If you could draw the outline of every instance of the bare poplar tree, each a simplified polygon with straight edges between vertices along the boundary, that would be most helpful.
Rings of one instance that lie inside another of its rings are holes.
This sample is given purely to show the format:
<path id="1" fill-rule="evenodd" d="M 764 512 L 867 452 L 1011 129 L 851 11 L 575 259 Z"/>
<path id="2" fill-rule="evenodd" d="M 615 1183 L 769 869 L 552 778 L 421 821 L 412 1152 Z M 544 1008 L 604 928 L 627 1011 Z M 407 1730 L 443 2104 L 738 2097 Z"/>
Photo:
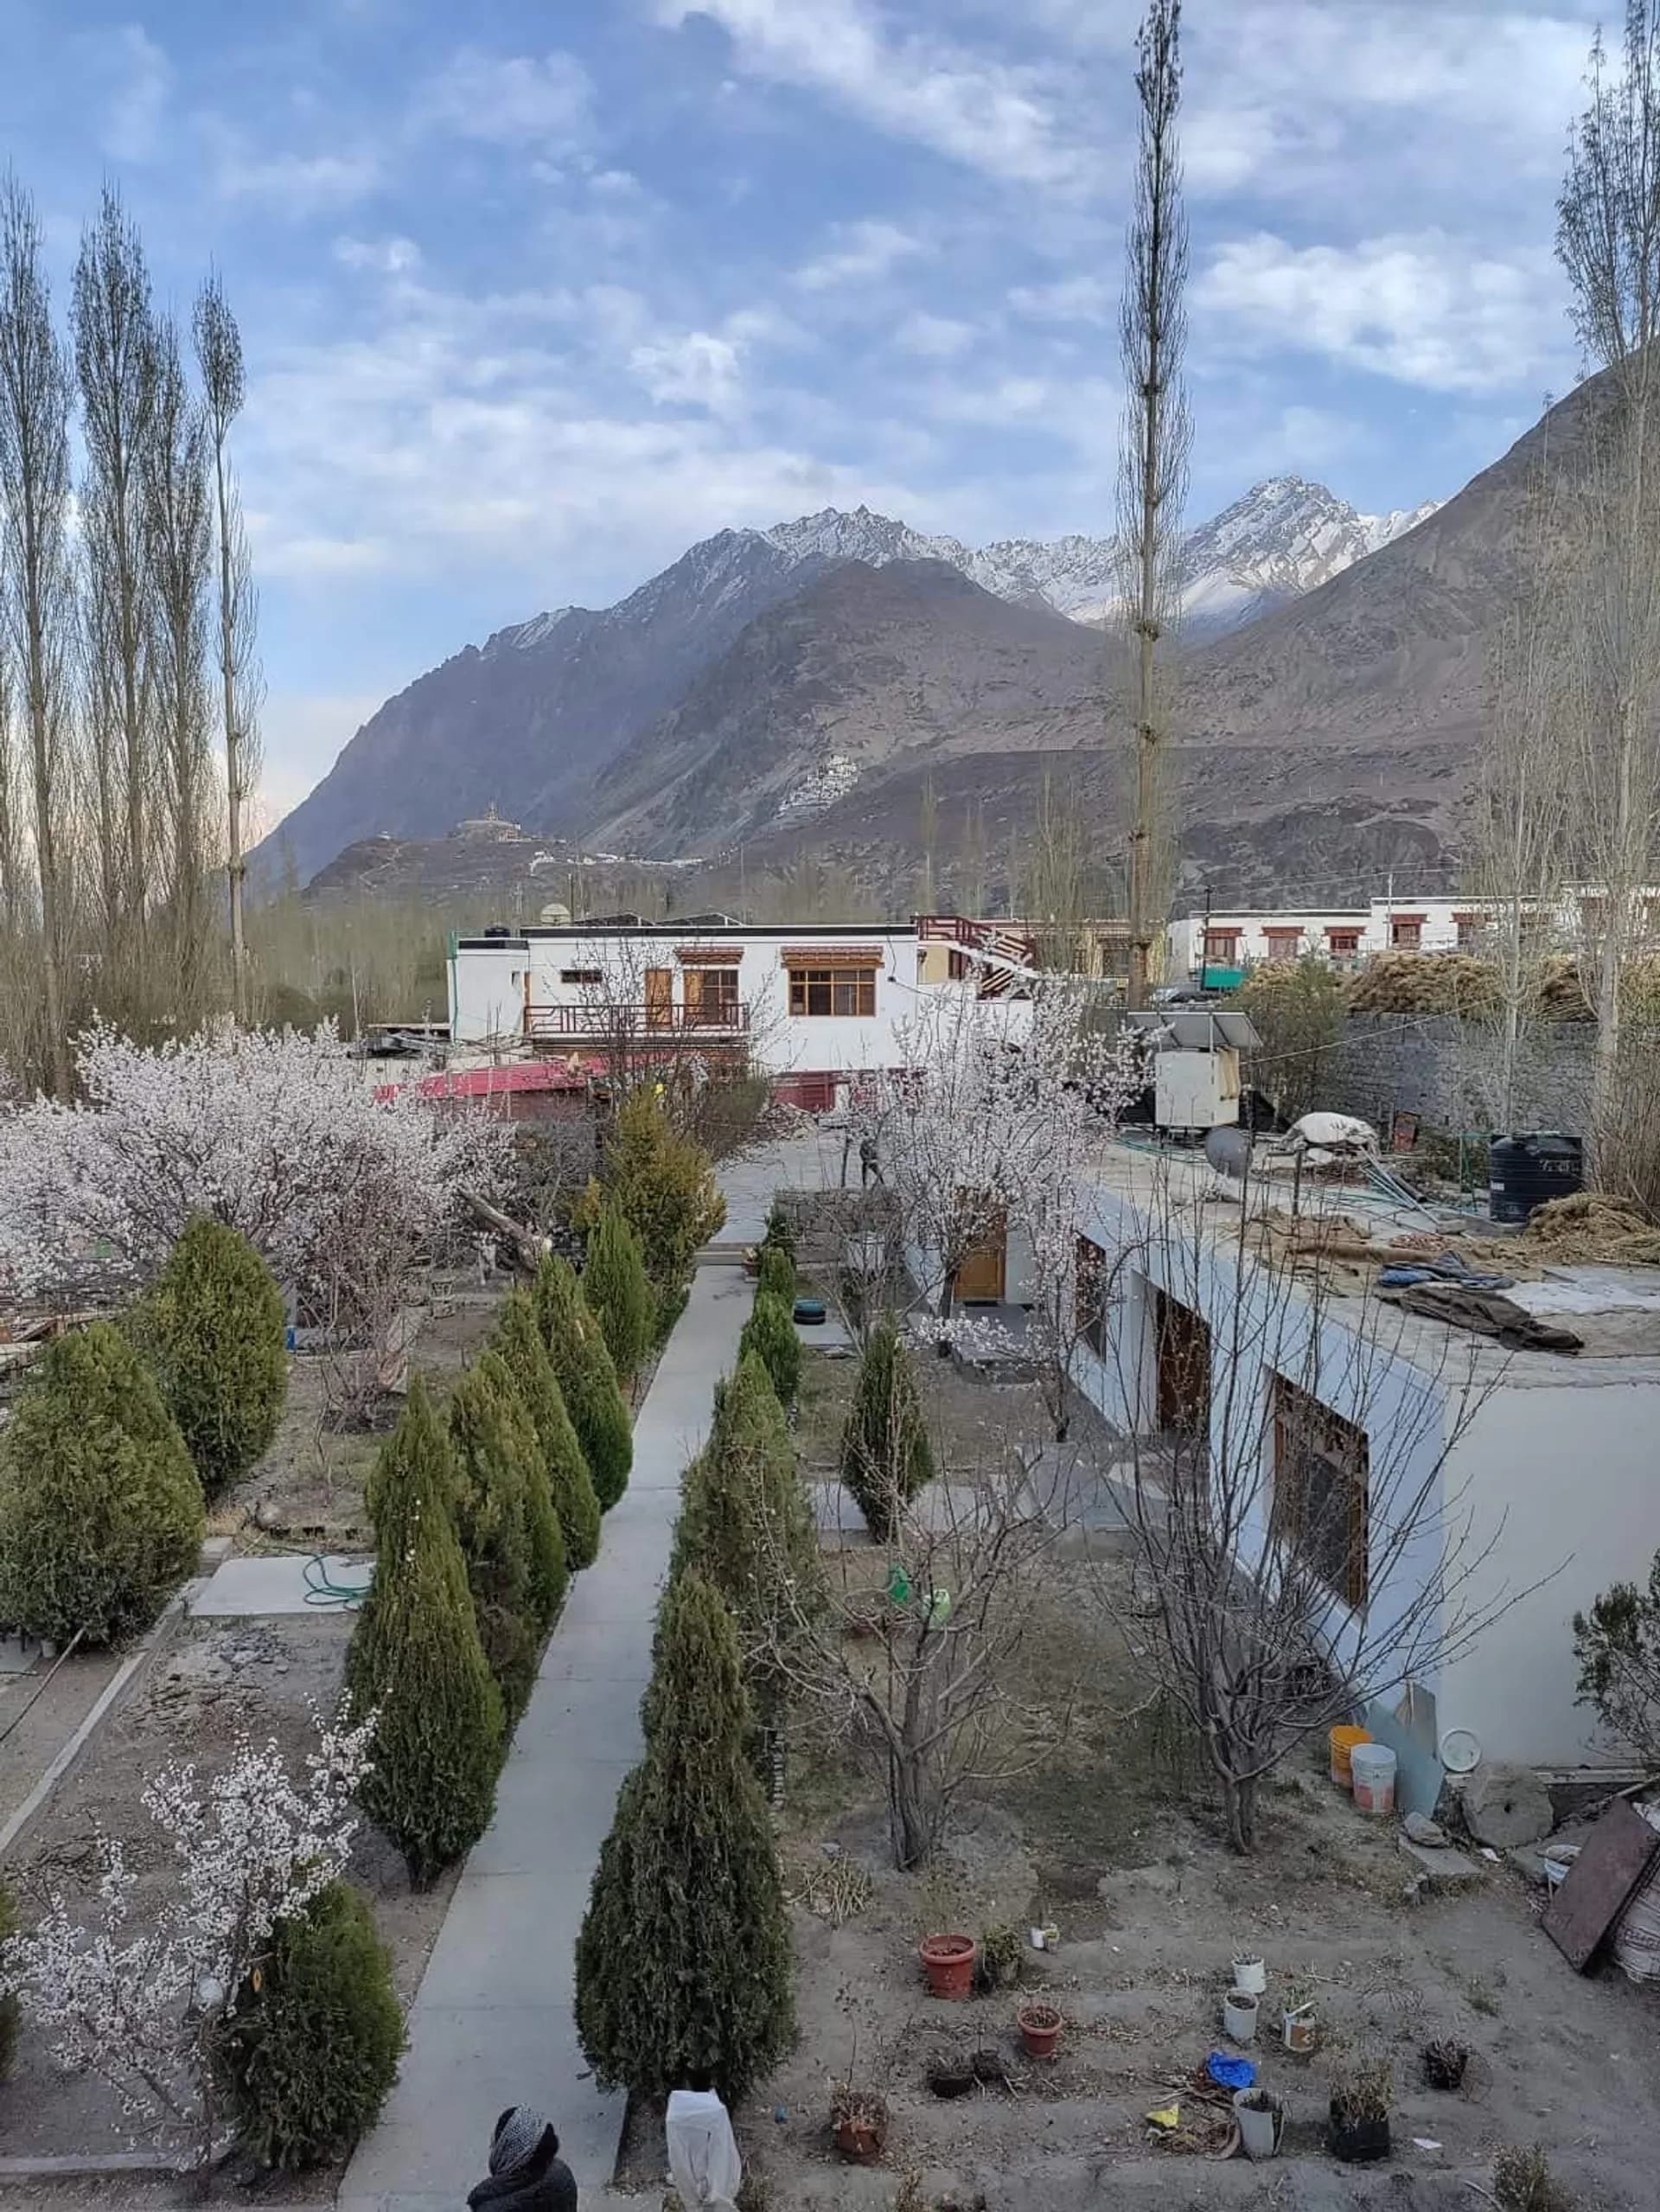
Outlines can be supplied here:
<path id="1" fill-rule="evenodd" d="M 1136 84 L 1140 112 L 1137 166 L 1120 316 L 1120 339 L 1126 397 L 1119 465 L 1119 553 L 1125 570 L 1122 597 L 1132 650 L 1136 773 L 1129 875 L 1130 1007 L 1146 1004 L 1150 959 L 1168 879 L 1165 756 L 1170 737 L 1167 668 L 1159 650 L 1179 609 L 1181 530 L 1191 432 L 1183 380 L 1188 245 L 1178 133 L 1181 87 L 1179 40 L 1181 0 L 1150 0 L 1138 37 Z"/>
<path id="2" fill-rule="evenodd" d="M 85 232 L 73 278 L 73 326 L 86 459 L 80 510 L 89 599 L 99 611 L 96 649 L 114 655 L 107 679 L 112 686 L 117 751 L 113 779 L 118 786 L 121 901 L 128 958 L 137 958 L 151 877 L 151 833 L 156 784 L 149 623 L 144 585 L 144 477 L 146 449 L 154 430 L 157 355 L 149 275 L 141 240 L 115 189 L 105 187 L 97 217 Z"/>
<path id="3" fill-rule="evenodd" d="M 1591 411 L 1579 480 L 1578 702 L 1574 718 L 1575 842 L 1596 884 L 1595 1008 L 1598 1029 L 1593 1135 L 1599 1148 L 1609 1139 L 1620 1043 L 1622 966 L 1635 941 L 1660 799 L 1660 0 L 1628 0 L 1621 61 L 1611 65 L 1599 37 L 1593 48 L 1589 103 L 1571 138 L 1555 246 L 1572 288 L 1572 320 L 1589 361 L 1606 371 L 1607 390 Z"/>
<path id="4" fill-rule="evenodd" d="M 69 366 L 52 325 L 48 291 L 41 265 L 42 232 L 33 200 L 10 174 L 0 188 L 0 516 L 3 521 L 3 613 L 17 677 L 27 758 L 41 927 L 40 956 L 47 1059 L 54 1090 L 67 1097 L 72 1082 L 66 1032 L 63 967 L 71 888 L 61 852 L 68 779 L 64 739 L 73 600 L 65 534 L 69 496 Z"/>
<path id="5" fill-rule="evenodd" d="M 220 685 L 228 839 L 227 862 L 232 944 L 233 1008 L 239 1021 L 248 1019 L 247 958 L 244 922 L 245 809 L 257 784 L 259 759 L 257 725 L 259 686 L 255 658 L 256 604 L 247 542 L 239 497 L 229 460 L 229 432 L 245 401 L 245 378 L 239 333 L 216 273 L 201 289 L 194 313 L 194 337 L 201 380 L 213 470 L 218 563 L 218 660 Z"/>
<path id="6" fill-rule="evenodd" d="M 169 978 L 176 994 L 172 1014 L 182 1027 L 190 1027 L 205 1013 L 209 924 L 206 892 L 213 783 L 208 668 L 208 589 L 212 534 L 206 418 L 188 390 L 180 358 L 177 332 L 169 319 L 158 329 L 153 428 L 144 455 L 144 547 L 153 627 L 154 689 L 159 761 L 159 874 L 169 939 Z"/>
<path id="7" fill-rule="evenodd" d="M 0 638 L 0 930 L 3 930 L 10 960 L 18 958 L 17 943 L 23 915 L 23 863 L 13 723 L 12 685 L 3 638 Z"/>

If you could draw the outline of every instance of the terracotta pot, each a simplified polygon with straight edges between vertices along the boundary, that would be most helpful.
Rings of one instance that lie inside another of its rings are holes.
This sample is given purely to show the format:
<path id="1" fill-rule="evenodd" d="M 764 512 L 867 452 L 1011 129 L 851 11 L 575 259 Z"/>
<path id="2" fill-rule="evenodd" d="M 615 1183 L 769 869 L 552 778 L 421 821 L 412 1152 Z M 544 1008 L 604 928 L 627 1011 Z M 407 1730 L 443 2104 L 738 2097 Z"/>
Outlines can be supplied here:
<path id="1" fill-rule="evenodd" d="M 1017 2022 L 1025 2048 L 1029 2055 L 1037 2059 L 1051 2060 L 1055 2057 L 1059 2039 L 1064 2023 L 1063 2016 L 1057 2007 L 1045 2003 L 1029 2003 L 1021 2006 L 1017 2014 Z"/>
<path id="2" fill-rule="evenodd" d="M 928 1936 L 919 1947 L 919 1956 L 932 1996 L 961 2001 L 971 1996 L 978 1950 L 974 1938 L 960 1934 L 942 1934 Z"/>
<path id="3" fill-rule="evenodd" d="M 872 2164 L 879 2158 L 885 2141 L 886 2121 L 872 2117 L 859 2117 L 842 2119 L 834 2126 L 834 2140 L 838 2153 L 848 2163 Z"/>

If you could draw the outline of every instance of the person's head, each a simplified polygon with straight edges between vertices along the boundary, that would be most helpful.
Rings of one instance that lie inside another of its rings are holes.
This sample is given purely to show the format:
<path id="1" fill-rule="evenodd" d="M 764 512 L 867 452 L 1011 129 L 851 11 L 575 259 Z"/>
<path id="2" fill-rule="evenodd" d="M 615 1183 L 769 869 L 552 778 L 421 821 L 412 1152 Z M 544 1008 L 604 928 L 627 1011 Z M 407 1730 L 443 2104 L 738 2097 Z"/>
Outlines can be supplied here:
<path id="1" fill-rule="evenodd" d="M 689 2068 L 686 2075 L 686 2087 L 695 2093 L 709 2093 L 714 2087 L 712 2075 L 707 2068 L 702 2067 Z"/>
<path id="2" fill-rule="evenodd" d="M 489 2158 L 489 2170 L 492 2177 L 508 2177 L 550 2161 L 557 2154 L 559 2140 L 551 2123 L 540 2113 L 527 2107 L 508 2107 L 498 2118 L 493 2133 Z"/>

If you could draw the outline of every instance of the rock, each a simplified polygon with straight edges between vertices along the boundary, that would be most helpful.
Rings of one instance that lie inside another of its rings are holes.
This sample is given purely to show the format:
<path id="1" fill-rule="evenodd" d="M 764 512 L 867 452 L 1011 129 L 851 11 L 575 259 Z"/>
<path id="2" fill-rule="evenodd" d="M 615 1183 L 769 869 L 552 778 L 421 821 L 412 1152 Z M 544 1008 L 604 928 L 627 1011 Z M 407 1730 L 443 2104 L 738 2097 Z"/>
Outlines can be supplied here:
<path id="1" fill-rule="evenodd" d="M 1483 1761 L 1465 1780 L 1462 1797 L 1465 1822 L 1476 1841 L 1501 1850 L 1532 1842 L 1550 1832 L 1554 1818 L 1548 1792 L 1532 1769 L 1515 1763 Z"/>
<path id="2" fill-rule="evenodd" d="M 1478 1883 L 1483 1878 L 1480 1867 L 1463 1852 L 1450 1847 L 1436 1847 L 1414 1843 L 1402 1837 L 1400 1849 L 1418 1871 L 1418 1880 L 1411 1886 L 1426 1885 L 1431 1891 L 1465 1887 Z"/>
<path id="3" fill-rule="evenodd" d="M 1446 1847 L 1449 1842 L 1447 1833 L 1436 1821 L 1420 1812 L 1407 1813 L 1403 1825 L 1407 1838 L 1416 1844 L 1432 1847 Z"/>

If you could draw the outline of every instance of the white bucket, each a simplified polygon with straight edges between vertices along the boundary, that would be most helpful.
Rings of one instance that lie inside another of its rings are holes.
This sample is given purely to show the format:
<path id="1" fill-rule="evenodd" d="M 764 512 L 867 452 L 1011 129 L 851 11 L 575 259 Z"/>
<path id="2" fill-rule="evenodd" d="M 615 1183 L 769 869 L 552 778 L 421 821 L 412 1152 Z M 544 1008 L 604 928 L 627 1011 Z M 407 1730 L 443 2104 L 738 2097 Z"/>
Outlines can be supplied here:
<path id="1" fill-rule="evenodd" d="M 1242 2045 L 1249 2043 L 1255 2038 L 1259 2016 L 1259 2004 L 1256 1996 L 1235 1990 L 1228 1992 L 1223 2000 L 1223 2018 L 1224 2031 L 1232 2041 Z"/>
<path id="2" fill-rule="evenodd" d="M 1284 2119 L 1284 2109 L 1276 2100 L 1271 2100 L 1268 2110 L 1255 2109 L 1246 2101 L 1263 2094 L 1258 2088 L 1236 2092 L 1233 2100 L 1235 2116 L 1240 2129 L 1242 2146 L 1248 2159 L 1254 2161 L 1270 2159 L 1277 2154 Z"/>
<path id="3" fill-rule="evenodd" d="M 1373 1742 L 1355 1746 L 1351 1753 L 1354 1802 L 1358 1809 L 1375 1817 L 1386 1816 L 1393 1812 L 1397 1756 L 1389 1747 Z"/>
<path id="4" fill-rule="evenodd" d="M 1266 1964 L 1261 1957 L 1250 1954 L 1242 1954 L 1233 1960 L 1234 1986 L 1236 1991 L 1259 1996 L 1265 1992 L 1267 1986 Z"/>

